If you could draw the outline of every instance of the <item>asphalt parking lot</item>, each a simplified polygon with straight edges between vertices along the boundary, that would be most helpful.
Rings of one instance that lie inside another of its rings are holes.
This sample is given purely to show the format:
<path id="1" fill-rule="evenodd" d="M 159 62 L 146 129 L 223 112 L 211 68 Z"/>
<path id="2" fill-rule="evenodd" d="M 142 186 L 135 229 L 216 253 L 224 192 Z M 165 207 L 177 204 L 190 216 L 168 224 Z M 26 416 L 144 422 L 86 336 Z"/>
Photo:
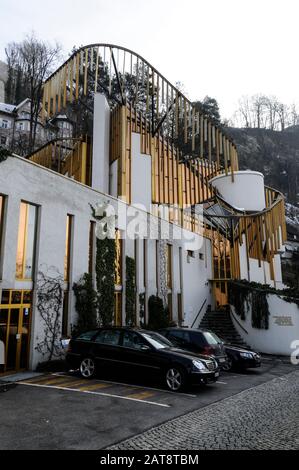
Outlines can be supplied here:
<path id="1" fill-rule="evenodd" d="M 87 381 L 83 379 L 76 373 L 65 373 L 49 374 L 18 382 L 17 386 L 0 395 L 0 449 L 103 449 L 172 419 L 202 408 L 272 380 L 286 375 L 298 369 L 286 360 L 270 357 L 265 359 L 261 368 L 239 373 L 223 373 L 217 383 L 204 387 L 191 387 L 183 393 L 174 393 L 161 388 L 160 384 L 146 383 L 135 380 L 128 383 L 123 379 L 119 381 L 114 377 L 108 377 Z"/>

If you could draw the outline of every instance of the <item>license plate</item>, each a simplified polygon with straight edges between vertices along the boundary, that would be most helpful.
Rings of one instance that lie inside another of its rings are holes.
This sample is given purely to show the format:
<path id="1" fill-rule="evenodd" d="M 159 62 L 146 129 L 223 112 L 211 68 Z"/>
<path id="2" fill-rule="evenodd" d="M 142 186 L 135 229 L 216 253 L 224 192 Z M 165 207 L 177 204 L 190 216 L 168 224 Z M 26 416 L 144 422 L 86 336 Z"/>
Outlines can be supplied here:
<path id="1" fill-rule="evenodd" d="M 226 362 L 226 359 L 225 358 L 221 358 L 220 357 L 219 362 L 222 363 Z"/>
<path id="2" fill-rule="evenodd" d="M 215 377 L 219 377 L 220 374 L 218 373 L 220 372 L 216 372 L 215 375 Z"/>

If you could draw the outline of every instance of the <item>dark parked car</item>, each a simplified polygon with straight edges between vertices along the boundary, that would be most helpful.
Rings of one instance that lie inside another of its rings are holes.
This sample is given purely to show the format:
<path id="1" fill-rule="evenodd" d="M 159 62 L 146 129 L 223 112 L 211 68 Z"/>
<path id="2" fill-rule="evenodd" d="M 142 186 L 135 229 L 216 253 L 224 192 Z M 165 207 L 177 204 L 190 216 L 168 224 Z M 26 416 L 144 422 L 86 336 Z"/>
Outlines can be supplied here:
<path id="1" fill-rule="evenodd" d="M 200 354 L 214 357 L 220 368 L 224 368 L 227 363 L 227 357 L 222 342 L 210 330 L 202 329 L 180 328 L 173 327 L 164 329 L 158 331 L 169 340 L 173 345 L 196 354 Z"/>
<path id="2" fill-rule="evenodd" d="M 249 350 L 223 342 L 224 349 L 228 357 L 228 360 L 226 364 L 222 370 L 229 371 L 233 369 L 238 369 L 240 370 L 250 368 L 256 368 L 261 366 L 261 355 L 255 351 Z"/>
<path id="3" fill-rule="evenodd" d="M 155 378 L 162 378 L 167 387 L 173 391 L 181 391 L 187 383 L 203 384 L 217 381 L 219 374 L 219 369 L 216 361 L 212 358 L 205 357 L 174 348 L 169 341 L 158 333 L 140 329 L 122 328 L 103 328 L 84 333 L 70 341 L 67 356 L 67 362 L 72 369 L 79 369 L 82 376 L 88 379 L 105 370 L 113 370 L 117 372 L 139 377 L 143 374 L 146 378 L 151 375 Z"/>

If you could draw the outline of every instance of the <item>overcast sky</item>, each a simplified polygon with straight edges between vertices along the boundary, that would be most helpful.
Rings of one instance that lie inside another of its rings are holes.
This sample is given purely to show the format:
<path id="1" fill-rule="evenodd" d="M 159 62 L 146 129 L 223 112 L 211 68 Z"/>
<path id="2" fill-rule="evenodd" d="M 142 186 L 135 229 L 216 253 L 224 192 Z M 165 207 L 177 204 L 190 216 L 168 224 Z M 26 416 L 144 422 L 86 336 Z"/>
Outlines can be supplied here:
<path id="1" fill-rule="evenodd" d="M 222 117 L 230 117 L 236 109 L 239 96 L 260 93 L 275 95 L 285 103 L 299 102 L 299 78 L 298 41 L 299 0 L 152 0 L 25 0 L 0 0 L 0 59 L 5 59 L 4 47 L 9 41 L 21 41 L 25 34 L 34 30 L 39 38 L 50 41 L 57 40 L 62 44 L 66 55 L 73 47 L 92 43 L 105 42 L 126 46 L 142 55 L 172 82 L 182 81 L 190 100 L 201 99 L 206 95 L 214 96 L 220 104 Z"/>

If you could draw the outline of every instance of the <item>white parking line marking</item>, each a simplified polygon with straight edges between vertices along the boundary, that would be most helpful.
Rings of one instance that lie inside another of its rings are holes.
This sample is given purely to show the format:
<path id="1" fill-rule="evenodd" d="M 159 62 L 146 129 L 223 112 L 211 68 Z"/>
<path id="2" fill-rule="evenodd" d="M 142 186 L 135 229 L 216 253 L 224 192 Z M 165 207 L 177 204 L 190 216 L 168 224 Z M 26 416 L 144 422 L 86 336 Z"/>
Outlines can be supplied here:
<path id="1" fill-rule="evenodd" d="M 227 383 L 225 382 L 219 381 L 215 382 L 218 384 L 222 384 L 227 385 Z"/>
<path id="2" fill-rule="evenodd" d="M 193 398 L 197 398 L 197 395 L 184 393 L 178 392 L 173 392 L 169 390 L 167 390 L 155 388 L 144 386 L 127 383 L 115 382 L 113 381 L 101 380 L 98 382 L 103 383 L 125 386 L 130 387 L 156 391 L 171 394 L 177 396 L 184 396 Z M 67 377 L 71 377 L 68 375 L 66 375 L 62 373 L 55 373 L 51 375 L 57 375 Z"/>
<path id="3" fill-rule="evenodd" d="M 31 386 L 35 387 L 44 388 L 54 389 L 66 391 L 70 391 L 88 394 L 94 395 L 98 395 L 108 397 L 117 398 L 125 400 L 148 404 L 163 407 L 167 407 L 169 409 L 170 405 L 158 403 L 140 399 L 121 396 L 102 392 L 84 391 L 76 389 L 69 388 L 56 386 L 44 385 L 36 384 L 25 382 L 18 382 L 19 385 Z"/>

